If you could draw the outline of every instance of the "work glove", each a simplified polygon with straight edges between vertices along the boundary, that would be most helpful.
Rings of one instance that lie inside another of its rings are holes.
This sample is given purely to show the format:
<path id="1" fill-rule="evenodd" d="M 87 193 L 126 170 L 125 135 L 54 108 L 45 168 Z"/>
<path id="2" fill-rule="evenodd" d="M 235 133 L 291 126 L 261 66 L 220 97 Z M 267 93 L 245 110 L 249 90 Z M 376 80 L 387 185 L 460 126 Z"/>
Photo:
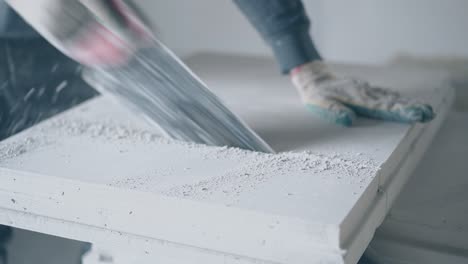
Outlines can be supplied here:
<path id="1" fill-rule="evenodd" d="M 125 62 L 150 36 L 150 30 L 146 28 L 143 17 L 134 7 L 130 0 L 13 0 L 6 0 L 9 5 L 54 46 L 73 59 L 88 66 L 98 66 L 117 65 Z"/>
<path id="2" fill-rule="evenodd" d="M 297 89 L 302 100 L 309 111 L 330 122 L 345 126 L 351 126 L 355 120 L 357 116 L 365 117 L 389 121 L 393 121 L 406 123 L 421 122 L 427 122 L 433 119 L 435 115 L 431 106 L 402 96 L 398 93 L 389 89 L 374 86 L 365 81 L 353 78 L 346 78 L 335 76 L 323 61 L 314 61 L 298 67 L 292 70 L 290 74 L 293 83 Z"/>

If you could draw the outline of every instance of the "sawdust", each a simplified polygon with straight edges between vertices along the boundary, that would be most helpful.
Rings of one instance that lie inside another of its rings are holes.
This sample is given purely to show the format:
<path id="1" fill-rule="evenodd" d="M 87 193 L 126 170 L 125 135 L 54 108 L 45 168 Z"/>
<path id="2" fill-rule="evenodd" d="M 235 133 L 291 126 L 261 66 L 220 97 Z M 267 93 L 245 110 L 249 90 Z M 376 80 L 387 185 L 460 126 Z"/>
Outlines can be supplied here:
<path id="1" fill-rule="evenodd" d="M 14 158 L 31 151 L 35 149 L 45 145 L 47 142 L 44 137 L 35 137 L 27 136 L 29 137 L 22 138 L 18 140 L 12 141 L 14 142 L 9 141 L 5 143 L 0 144 L 0 162 L 8 159 Z"/>
<path id="2" fill-rule="evenodd" d="M 187 198 L 195 200 L 202 200 L 212 196 L 237 197 L 242 193 L 255 190 L 274 179 L 278 177 L 320 177 L 324 183 L 349 184 L 366 186 L 371 179 L 375 176 L 379 168 L 377 164 L 360 153 L 327 155 L 310 151 L 306 152 L 287 152 L 275 154 L 270 154 L 226 147 L 211 147 L 204 145 L 166 139 L 148 130 L 122 125 L 111 120 L 89 121 L 77 117 L 69 118 L 56 118 L 33 128 L 34 132 L 28 134 L 36 137 L 16 137 L 14 141 L 0 144 L 0 162 L 19 156 L 53 142 L 58 138 L 77 137 L 82 137 L 115 144 L 126 142 L 150 145 L 156 149 L 160 146 L 168 144 L 180 146 L 183 151 L 195 153 L 203 160 L 214 162 L 224 160 L 235 161 L 238 165 L 227 168 L 221 173 L 190 184 L 175 184 L 167 185 L 161 184 L 161 178 L 168 179 L 179 176 L 173 171 L 150 171 L 143 175 L 137 175 L 127 178 L 117 178 L 108 184 L 109 186 L 140 191 L 157 192 L 167 196 Z M 190 172 L 191 168 L 188 164 L 183 170 Z M 120 152 L 125 153 L 127 150 L 121 148 Z"/>
<path id="3" fill-rule="evenodd" d="M 218 196 L 235 197 L 247 191 L 252 191 L 260 187 L 276 177 L 322 177 L 323 183 L 330 182 L 345 184 L 359 184 L 366 185 L 368 181 L 372 180 L 379 168 L 372 160 L 363 158 L 349 159 L 339 155 L 329 156 L 312 152 L 289 152 L 274 154 L 269 154 L 247 151 L 235 148 L 214 148 L 213 150 L 206 153 L 204 158 L 210 160 L 216 160 L 223 159 L 227 157 L 244 162 L 243 164 L 226 170 L 224 174 L 220 175 L 192 184 L 186 184 L 159 191 L 167 196 L 176 197 L 185 197 L 197 200 L 203 200 L 210 196 Z"/>
<path id="4" fill-rule="evenodd" d="M 156 142 L 160 144 L 168 144 L 175 141 L 163 138 L 157 134 L 148 130 L 135 129 L 122 125 L 111 120 L 95 121 L 88 121 L 78 118 L 69 119 L 60 117 L 57 117 L 44 123 L 28 129 L 28 136 L 24 137 L 20 134 L 14 137 L 14 139 L 6 140 L 0 143 L 0 162 L 17 157 L 53 142 L 58 138 L 65 137 L 81 136 L 85 135 L 91 138 L 101 138 L 108 141 L 129 140 L 136 142 Z"/>
<path id="5" fill-rule="evenodd" d="M 66 118 L 56 118 L 56 119 L 49 121 L 46 126 L 39 127 L 43 134 L 49 133 L 52 129 L 61 136 L 81 136 L 85 135 L 91 138 L 101 138 L 108 141 L 114 141 L 125 140 L 134 142 L 145 143 L 153 142 L 160 144 L 175 144 L 180 141 L 176 141 L 162 137 L 153 131 L 139 128 L 134 128 L 129 125 L 124 125 L 110 119 L 97 121 L 89 121 L 85 119 L 77 118 L 72 119 Z M 190 143 L 185 143 L 189 145 L 193 145 Z"/>

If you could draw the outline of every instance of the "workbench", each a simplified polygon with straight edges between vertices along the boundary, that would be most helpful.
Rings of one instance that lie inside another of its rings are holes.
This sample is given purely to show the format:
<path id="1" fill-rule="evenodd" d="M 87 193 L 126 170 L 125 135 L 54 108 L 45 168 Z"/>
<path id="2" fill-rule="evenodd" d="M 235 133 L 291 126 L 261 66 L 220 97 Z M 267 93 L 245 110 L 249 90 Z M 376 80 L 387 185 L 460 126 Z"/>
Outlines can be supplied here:
<path id="1" fill-rule="evenodd" d="M 299 102 L 299 98 L 286 76 L 279 75 L 272 59 L 205 54 L 188 59 L 188 64 L 222 100 L 276 150 L 279 154 L 264 154 L 223 147 L 210 147 L 165 139 L 136 115 L 104 96 L 94 99 L 31 128 L 0 143 L 0 223 L 20 228 L 88 242 L 114 249 L 115 259 L 145 263 L 159 261 L 168 263 L 356 263 L 364 251 L 444 120 L 453 102 L 454 92 L 448 81 L 449 75 L 444 71 L 398 66 L 332 65 L 342 75 L 357 76 L 379 85 L 393 88 L 404 94 L 431 102 L 437 114 L 436 119 L 428 124 L 409 125 L 361 119 L 351 128 L 339 127 L 322 121 L 310 114 Z"/>

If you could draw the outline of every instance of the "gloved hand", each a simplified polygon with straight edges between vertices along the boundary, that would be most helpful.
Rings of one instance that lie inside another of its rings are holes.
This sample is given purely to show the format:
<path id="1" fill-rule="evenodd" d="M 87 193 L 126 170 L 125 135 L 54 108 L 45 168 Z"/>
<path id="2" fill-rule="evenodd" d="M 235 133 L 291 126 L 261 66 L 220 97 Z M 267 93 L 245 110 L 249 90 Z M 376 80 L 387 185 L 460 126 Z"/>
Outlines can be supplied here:
<path id="1" fill-rule="evenodd" d="M 293 83 L 297 89 L 304 104 L 311 112 L 331 122 L 345 126 L 351 126 L 357 115 L 360 116 L 384 120 L 408 123 L 419 122 L 427 122 L 433 119 L 435 115 L 431 106 L 402 96 L 397 92 L 387 89 L 373 86 L 366 82 L 358 79 L 337 77 L 333 74 L 326 64 L 320 61 L 314 61 L 295 68 L 290 73 Z"/>
<path id="2" fill-rule="evenodd" d="M 122 0 L 33 0 L 7 0 L 7 3 L 53 45 L 67 55 L 81 63 L 91 66 L 114 65 L 125 62 L 131 55 L 150 35 L 140 14 L 132 7 Z"/>

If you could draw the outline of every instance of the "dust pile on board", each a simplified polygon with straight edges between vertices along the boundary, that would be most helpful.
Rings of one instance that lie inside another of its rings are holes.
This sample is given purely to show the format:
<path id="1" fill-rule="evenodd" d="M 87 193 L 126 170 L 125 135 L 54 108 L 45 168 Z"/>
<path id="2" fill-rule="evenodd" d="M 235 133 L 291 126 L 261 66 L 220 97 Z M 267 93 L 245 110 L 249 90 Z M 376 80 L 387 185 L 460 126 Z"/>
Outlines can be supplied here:
<path id="1" fill-rule="evenodd" d="M 200 159 L 213 162 L 227 160 L 235 165 L 212 177 L 208 175 L 200 181 L 188 181 L 191 183 L 168 184 L 161 184 L 160 178 L 163 173 L 166 179 L 177 177 L 180 172 L 180 168 L 176 168 L 172 171 L 158 172 L 153 171 L 128 178 L 117 178 L 107 185 L 115 187 L 150 192 L 155 192 L 174 197 L 184 197 L 196 200 L 203 200 L 221 196 L 234 199 L 243 193 L 253 191 L 280 177 L 314 177 L 321 177 L 321 183 L 348 184 L 366 186 L 373 179 L 379 168 L 375 162 L 359 153 L 322 154 L 311 151 L 305 152 L 287 152 L 276 154 L 270 154 L 248 151 L 236 148 L 220 147 L 210 147 L 203 145 L 166 139 L 148 130 L 124 125 L 109 120 L 90 121 L 86 118 L 56 118 L 34 127 L 34 137 L 17 137 L 15 141 L 10 141 L 0 144 L 0 162 L 18 156 L 46 145 L 53 144 L 57 138 L 76 137 L 83 137 L 87 140 L 98 140 L 102 142 L 141 144 L 153 147 L 157 151 L 158 147 L 167 144 L 181 147 L 185 152 L 190 153 Z M 183 170 L 200 170 L 200 167 L 196 168 L 187 167 Z"/>
<path id="2" fill-rule="evenodd" d="M 247 191 L 252 191 L 268 183 L 275 178 L 283 177 L 287 177 L 292 180 L 291 177 L 321 177 L 323 183 L 353 184 L 362 186 L 362 188 L 367 185 L 369 181 L 373 179 L 379 168 L 372 160 L 361 157 L 352 158 L 346 158 L 338 154 L 332 155 L 326 155 L 310 151 L 304 152 L 287 152 L 276 154 L 269 154 L 247 151 L 239 149 L 223 147 L 224 148 L 214 148 L 205 154 L 205 158 L 209 160 L 230 159 L 235 159 L 239 161 L 239 165 L 229 169 L 223 174 L 191 184 L 186 184 L 159 191 L 163 194 L 174 197 L 189 197 L 196 200 L 203 200 L 213 196 L 218 196 L 235 197 Z"/>
<path id="3" fill-rule="evenodd" d="M 44 140 L 38 140 L 38 138 L 34 137 L 28 137 L 17 140 L 13 142 L 9 142 L 0 144 L 0 162 L 3 161 L 13 158 L 17 157 L 32 150 L 44 145 L 47 142 Z"/>

